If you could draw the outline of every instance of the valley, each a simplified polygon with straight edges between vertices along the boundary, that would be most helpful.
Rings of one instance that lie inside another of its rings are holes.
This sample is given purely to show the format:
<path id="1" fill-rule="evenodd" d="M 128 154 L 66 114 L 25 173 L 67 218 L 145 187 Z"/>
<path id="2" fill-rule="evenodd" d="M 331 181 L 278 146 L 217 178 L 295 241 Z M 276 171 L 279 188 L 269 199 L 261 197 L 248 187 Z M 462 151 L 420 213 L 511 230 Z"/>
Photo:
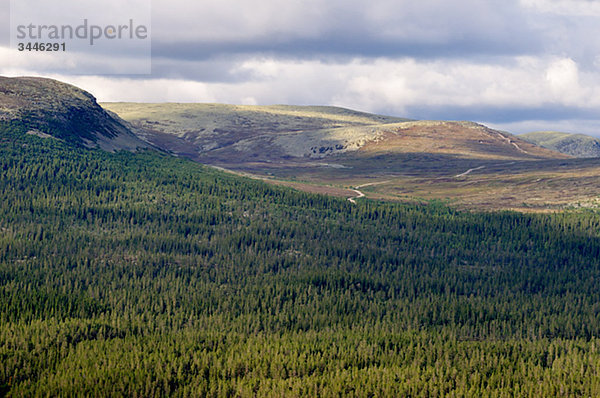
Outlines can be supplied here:
<path id="1" fill-rule="evenodd" d="M 598 207 L 600 159 L 571 157 L 472 122 L 406 120 L 331 107 L 266 106 L 262 107 L 209 104 L 98 104 L 92 94 L 57 81 L 37 78 L 0 79 L 0 396 L 162 396 L 243 397 L 566 396 L 600 396 L 600 306 L 600 213 Z"/>
<path id="2" fill-rule="evenodd" d="M 540 147 L 508 133 L 496 131 L 472 122 L 432 121 L 417 121 L 367 114 L 340 108 L 279 106 L 262 107 L 209 104 L 158 104 L 104 103 L 105 107 L 129 122 L 137 135 L 170 153 L 272 183 L 285 185 L 309 192 L 323 192 L 355 200 L 363 197 L 354 193 L 355 186 L 371 184 L 362 194 L 373 199 L 412 202 L 441 201 L 463 209 L 495 210 L 500 209 L 534 212 L 596 206 L 600 191 L 600 163 L 597 159 L 576 159 L 568 155 Z"/>
<path id="3" fill-rule="evenodd" d="M 568 153 L 576 144 L 579 151 L 594 151 L 596 140 L 555 133 L 534 133 L 520 137 L 471 122 L 449 121 L 418 121 L 327 106 L 297 106 L 283 105 L 263 106 L 175 103 L 154 104 L 136 103 L 97 103 L 92 95 L 72 86 L 41 78 L 1 78 L 0 83 L 0 120 L 26 122 L 29 134 L 55 138 L 86 147 L 97 147 L 108 151 L 153 149 L 252 178 L 308 192 L 332 195 L 357 201 L 366 198 L 380 200 L 423 203 L 434 199 L 461 209 L 541 212 L 583 207 L 596 207 L 600 196 L 600 163 L 597 158 L 575 158 Z M 522 138 L 561 142 L 550 149 L 536 145 Z M 567 153 L 556 152 L 564 146 Z"/>

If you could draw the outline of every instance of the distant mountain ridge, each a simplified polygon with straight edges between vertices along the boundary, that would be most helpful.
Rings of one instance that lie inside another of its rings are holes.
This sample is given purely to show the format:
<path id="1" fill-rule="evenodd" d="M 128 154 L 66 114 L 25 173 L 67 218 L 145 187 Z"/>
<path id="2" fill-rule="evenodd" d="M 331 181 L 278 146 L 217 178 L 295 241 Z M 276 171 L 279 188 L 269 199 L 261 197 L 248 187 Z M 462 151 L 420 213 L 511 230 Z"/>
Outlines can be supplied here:
<path id="1" fill-rule="evenodd" d="M 572 156 L 580 158 L 595 158 L 600 157 L 600 139 L 582 134 L 577 134 L 549 131 L 540 131 L 538 132 L 533 132 L 520 135 L 521 138 L 534 144 Z"/>
<path id="2" fill-rule="evenodd" d="M 158 146 L 175 154 L 203 161 L 212 158 L 248 158 L 252 160 L 271 160 L 283 157 L 293 157 L 318 159 L 334 154 L 357 150 L 367 142 L 381 135 L 381 126 L 409 121 L 409 119 L 378 115 L 330 106 L 303 106 L 283 105 L 261 106 L 191 103 L 103 103 L 102 106 L 114 112 L 132 124 L 137 134 Z"/>
<path id="3" fill-rule="evenodd" d="M 250 106 L 221 104 L 177 103 L 150 104 L 146 103 L 101 103 L 103 107 L 114 112 L 130 123 L 140 137 L 169 152 L 201 162 L 228 167 L 234 165 L 264 164 L 313 163 L 317 160 L 353 158 L 366 151 L 408 152 L 453 154 L 463 157 L 510 159 L 564 158 L 561 154 L 533 145 L 507 133 L 502 133 L 471 122 L 439 121 L 416 121 L 402 118 L 365 113 L 337 107 L 278 105 L 270 106 Z"/>
<path id="4" fill-rule="evenodd" d="M 136 136 L 125 121 L 98 105 L 95 98 L 89 93 L 74 86 L 51 79 L 32 77 L 18 77 L 14 78 L 0 77 L 0 121 L 20 124 L 28 129 L 30 134 L 34 134 L 42 137 L 53 137 L 77 145 L 91 148 L 95 146 L 108 151 L 121 150 L 135 150 L 139 148 L 147 148 L 151 146 Z"/>

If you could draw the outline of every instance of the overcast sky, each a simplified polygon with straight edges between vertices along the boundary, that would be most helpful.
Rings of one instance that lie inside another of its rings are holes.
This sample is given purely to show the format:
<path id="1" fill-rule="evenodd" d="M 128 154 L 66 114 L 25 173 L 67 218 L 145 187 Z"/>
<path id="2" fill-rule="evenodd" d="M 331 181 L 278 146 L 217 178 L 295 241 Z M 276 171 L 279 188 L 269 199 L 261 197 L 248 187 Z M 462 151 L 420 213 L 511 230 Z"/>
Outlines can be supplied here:
<path id="1" fill-rule="evenodd" d="M 152 0 L 152 75 L 77 75 L 55 62 L 7 62 L 14 54 L 5 38 L 0 49 L 0 75 L 39 75 L 52 77 L 75 84 L 91 92 L 101 101 L 212 102 L 255 104 L 313 104 L 334 105 L 372 112 L 419 119 L 472 120 L 516 133 L 543 129 L 600 134 L 600 0 L 252 0 Z M 111 63 L 132 62 L 130 55 L 116 53 L 109 57 Z M 3 7 L 1 18 L 7 26 L 8 7 Z"/>

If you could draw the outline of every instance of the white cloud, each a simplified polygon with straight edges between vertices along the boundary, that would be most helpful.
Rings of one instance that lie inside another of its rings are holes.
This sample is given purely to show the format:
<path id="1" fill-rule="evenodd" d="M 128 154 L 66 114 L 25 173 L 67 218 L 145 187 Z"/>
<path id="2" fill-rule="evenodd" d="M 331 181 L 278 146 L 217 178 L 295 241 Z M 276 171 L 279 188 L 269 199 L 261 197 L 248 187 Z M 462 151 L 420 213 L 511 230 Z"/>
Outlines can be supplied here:
<path id="1" fill-rule="evenodd" d="M 14 75 L 16 70 L 26 74 L 44 75 L 61 73 L 62 75 L 79 74 L 83 71 L 87 74 L 100 73 L 107 74 L 111 73 L 118 74 L 125 72 L 133 74 L 137 72 L 143 74 L 150 70 L 150 60 L 126 54 L 112 54 L 92 55 L 88 53 L 72 51 L 61 52 L 27 51 L 22 52 L 12 48 L 0 46 L 0 73 Z"/>
<path id="2" fill-rule="evenodd" d="M 102 101 L 181 101 L 245 103 L 333 104 L 371 111 L 390 110 L 401 116 L 412 107 L 498 107 L 514 107 L 532 108 L 551 102 L 557 105 L 587 107 L 600 105 L 595 93 L 600 92 L 600 79 L 594 75 L 580 75 L 576 63 L 569 59 L 522 57 L 507 65 L 479 64 L 456 60 L 419 61 L 412 59 L 397 60 L 383 59 L 356 59 L 348 63 L 337 63 L 317 61 L 295 61 L 261 57 L 242 61 L 232 67 L 236 74 L 240 69 L 251 76 L 247 81 L 233 83 L 221 82 L 212 83 L 178 79 L 134 79 L 99 77 L 58 77 L 86 88 Z"/>
<path id="3" fill-rule="evenodd" d="M 217 98 L 212 95 L 210 87 L 204 83 L 200 82 L 170 79 L 139 79 L 93 76 L 72 76 L 56 74 L 39 74 L 24 70 L 14 69 L 7 71 L 0 71 L 3 76 L 36 76 L 50 78 L 65 82 L 74 85 L 91 93 L 100 102 L 218 102 Z"/>
<path id="4" fill-rule="evenodd" d="M 576 104 L 578 99 L 585 97 L 585 91 L 587 90 L 582 89 L 579 83 L 579 72 L 577 64 L 571 58 L 564 58 L 552 62 L 546 71 L 546 79 L 550 87 L 551 92 L 555 101 L 571 104 L 572 103 Z"/>
<path id="5" fill-rule="evenodd" d="M 520 3 L 525 7 L 534 9 L 539 12 L 561 15 L 582 16 L 600 16 L 600 2 L 596 0 L 521 0 Z"/>
<path id="6" fill-rule="evenodd" d="M 120 101 L 127 102 L 216 102 L 216 98 L 212 96 L 210 88 L 207 84 L 200 82 L 166 79 L 150 79 L 106 78 L 94 76 L 86 77 L 66 78 L 72 83 L 91 92 L 100 102 Z"/>

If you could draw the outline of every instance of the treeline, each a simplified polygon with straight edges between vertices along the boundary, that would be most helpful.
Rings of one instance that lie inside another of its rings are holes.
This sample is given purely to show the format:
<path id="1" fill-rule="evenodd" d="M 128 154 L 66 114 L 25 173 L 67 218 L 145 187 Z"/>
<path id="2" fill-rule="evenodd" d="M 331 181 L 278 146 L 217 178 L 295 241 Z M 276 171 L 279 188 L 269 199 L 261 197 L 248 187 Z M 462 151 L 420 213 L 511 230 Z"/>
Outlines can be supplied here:
<path id="1" fill-rule="evenodd" d="M 393 204 L 359 200 L 357 206 L 340 199 L 308 194 L 228 175 L 196 164 L 157 153 L 107 153 L 71 147 L 58 140 L 24 136 L 22 126 L 2 124 L 0 136 L 0 389 L 13 396 L 48 395 L 334 396 L 497 396 L 600 395 L 600 364 L 597 338 L 600 334 L 600 215 L 594 211 L 534 215 L 460 212 L 440 205 Z"/>

